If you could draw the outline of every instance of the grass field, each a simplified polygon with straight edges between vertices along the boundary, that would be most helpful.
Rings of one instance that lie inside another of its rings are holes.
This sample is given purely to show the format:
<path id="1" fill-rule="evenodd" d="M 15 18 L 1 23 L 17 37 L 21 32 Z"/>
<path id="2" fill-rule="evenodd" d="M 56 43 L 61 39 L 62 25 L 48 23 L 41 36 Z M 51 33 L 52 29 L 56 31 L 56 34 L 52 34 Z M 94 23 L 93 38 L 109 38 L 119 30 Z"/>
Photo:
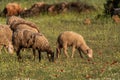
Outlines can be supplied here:
<path id="1" fill-rule="evenodd" d="M 98 10 L 96 12 L 86 13 L 76 14 L 78 13 L 68 13 L 56 15 L 55 16 L 51 15 L 41 15 L 33 17 L 26 18 L 26 20 L 32 21 L 38 25 L 41 32 L 47 37 L 50 42 L 51 45 L 55 53 L 56 41 L 56 40 L 59 34 L 64 31 L 71 30 L 69 31 L 74 31 L 82 35 L 85 39 L 87 44 L 92 48 L 94 52 L 93 53 L 94 57 L 92 62 L 88 61 L 88 60 L 84 55 L 84 59 L 81 59 L 77 51 L 76 52 L 75 56 L 72 60 L 71 58 L 67 59 L 66 58 L 64 54 L 61 55 L 59 60 L 58 58 L 54 63 L 52 63 L 48 61 L 46 53 L 42 53 L 42 58 L 41 62 L 38 62 L 38 58 L 36 61 L 33 61 L 33 57 L 32 52 L 31 50 L 28 50 L 21 52 L 23 60 L 25 60 L 23 62 L 19 62 L 18 63 L 16 54 L 12 55 L 8 54 L 3 48 L 2 53 L 1 55 L 0 53 L 0 80 L 119 80 L 120 78 L 120 24 L 118 24 L 114 23 L 112 19 L 108 17 L 102 17 L 98 19 L 94 19 L 98 14 L 102 14 L 103 10 L 103 5 L 105 2 L 105 0 L 80 0 L 95 6 Z M 26 0 L 1 0 L 0 3 L 0 10 L 2 10 L 7 3 L 11 1 L 11 2 L 15 1 L 20 2 L 23 7 L 29 7 L 34 3 L 40 1 L 44 1 L 48 3 L 50 3 L 61 2 L 65 0 Z M 83 20 L 88 17 L 92 20 L 92 24 L 90 25 L 85 25 L 83 24 Z M 6 18 L 4 18 L 0 17 L 0 24 L 5 24 L 6 22 Z M 71 49 L 68 50 L 69 55 L 71 55 Z M 73 0 L 66 0 L 67 1 L 75 1 Z"/>

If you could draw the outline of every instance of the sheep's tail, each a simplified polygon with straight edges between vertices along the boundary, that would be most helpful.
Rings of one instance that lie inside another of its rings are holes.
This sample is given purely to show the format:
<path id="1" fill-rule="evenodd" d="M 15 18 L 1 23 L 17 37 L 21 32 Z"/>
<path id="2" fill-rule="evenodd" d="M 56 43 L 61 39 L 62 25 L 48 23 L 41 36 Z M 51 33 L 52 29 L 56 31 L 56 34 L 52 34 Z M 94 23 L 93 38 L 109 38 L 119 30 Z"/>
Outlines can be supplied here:
<path id="1" fill-rule="evenodd" d="M 58 48 L 59 46 L 62 47 L 61 43 L 62 43 L 60 39 L 60 34 L 57 39 L 57 42 L 56 43 Z"/>

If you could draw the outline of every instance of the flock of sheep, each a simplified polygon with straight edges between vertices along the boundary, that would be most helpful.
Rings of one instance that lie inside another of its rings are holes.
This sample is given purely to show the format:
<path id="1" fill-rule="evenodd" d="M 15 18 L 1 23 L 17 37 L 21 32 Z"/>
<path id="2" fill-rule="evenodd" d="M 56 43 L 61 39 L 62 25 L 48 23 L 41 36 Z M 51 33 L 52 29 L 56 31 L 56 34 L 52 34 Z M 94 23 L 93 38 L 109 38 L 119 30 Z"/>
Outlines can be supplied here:
<path id="1" fill-rule="evenodd" d="M 15 16 L 13 15 L 18 15 L 23 13 L 27 11 L 32 11 L 28 13 L 34 13 L 34 11 L 38 11 L 39 12 L 44 9 L 46 9 L 46 5 L 47 6 L 47 10 L 52 11 L 60 11 L 57 9 L 68 9 L 67 5 L 69 8 L 73 7 L 80 10 L 80 9 L 82 10 L 83 9 L 79 7 L 81 6 L 87 9 L 95 9 L 91 6 L 86 6 L 86 4 L 82 5 L 84 4 L 74 2 L 66 3 L 61 3 L 52 5 L 48 5 L 48 4 L 41 2 L 37 2 L 39 3 L 34 4 L 31 8 L 23 11 L 19 4 L 15 3 L 8 3 L 3 11 L 7 19 L 6 24 L 4 25 L 0 25 L 0 52 L 3 46 L 8 50 L 9 53 L 17 52 L 16 53 L 18 57 L 18 60 L 22 60 L 21 59 L 20 51 L 25 48 L 31 48 L 33 52 L 34 58 L 35 60 L 36 54 L 36 50 L 38 51 L 39 61 L 41 60 L 41 52 L 46 52 L 49 60 L 53 62 L 55 57 L 54 56 L 54 52 L 50 44 L 49 43 L 48 39 L 42 34 L 38 26 L 34 23 L 26 20 L 20 17 Z M 93 53 L 92 49 L 88 47 L 84 39 L 80 34 L 70 31 L 64 31 L 66 32 L 62 32 L 58 37 L 56 43 L 57 41 L 56 48 L 56 58 L 59 58 L 59 56 L 61 53 L 61 49 L 63 48 L 64 53 L 66 57 L 70 57 L 69 56 L 67 52 L 67 48 L 71 46 L 72 46 L 72 58 L 74 57 L 74 53 L 76 49 L 78 50 L 81 57 L 81 58 L 83 57 L 81 52 L 82 52 L 87 55 L 88 55 L 89 58 L 91 58 L 93 57 Z"/>
<path id="2" fill-rule="evenodd" d="M 41 59 L 41 52 L 47 52 L 47 54 L 49 61 L 54 61 L 54 53 L 49 43 L 48 39 L 44 36 L 38 28 L 39 27 L 35 24 L 22 18 L 15 16 L 11 16 L 7 18 L 6 25 L 0 25 L 0 47 L 5 46 L 7 49 L 9 53 L 13 53 L 15 51 L 18 57 L 18 60 L 22 60 L 21 59 L 20 51 L 24 48 L 30 48 L 33 50 L 34 60 L 36 55 L 36 50 L 38 51 L 39 55 L 39 62 Z M 82 52 L 87 55 L 88 55 L 89 58 L 92 58 L 93 53 L 91 48 L 88 47 L 84 39 L 80 34 L 71 31 L 67 31 L 63 32 L 58 36 L 56 50 L 56 56 L 58 59 L 61 52 L 62 47 L 64 52 L 67 58 L 68 57 L 70 56 L 67 53 L 67 47 L 73 46 L 72 47 L 72 56 L 71 56 L 73 59 L 75 49 L 77 49 L 79 51 L 81 58 L 82 56 L 81 52 Z"/>
<path id="3" fill-rule="evenodd" d="M 66 12 L 70 11 L 68 12 L 79 12 L 77 13 L 83 12 L 87 12 L 97 10 L 93 7 L 95 6 L 88 5 L 87 3 L 80 2 L 81 1 L 77 2 L 64 2 L 52 4 L 48 4 L 44 2 L 38 2 L 34 4 L 29 8 L 22 8 L 20 4 L 13 2 L 15 3 L 8 3 L 3 10 L 2 12 L 1 10 L 0 16 L 8 16 L 17 15 L 15 16 L 20 15 L 22 17 L 36 16 L 40 14 L 41 12 L 42 14 L 45 13 L 57 14 Z"/>

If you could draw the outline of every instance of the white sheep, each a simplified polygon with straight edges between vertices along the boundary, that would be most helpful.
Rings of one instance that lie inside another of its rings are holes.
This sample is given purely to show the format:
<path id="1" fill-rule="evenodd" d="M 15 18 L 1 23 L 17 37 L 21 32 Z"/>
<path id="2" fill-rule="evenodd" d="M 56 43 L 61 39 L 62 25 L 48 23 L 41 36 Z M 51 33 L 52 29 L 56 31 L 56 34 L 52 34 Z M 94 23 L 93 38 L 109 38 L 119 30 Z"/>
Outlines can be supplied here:
<path id="1" fill-rule="evenodd" d="M 62 33 L 58 36 L 57 43 L 56 53 L 57 51 L 56 55 L 58 59 L 59 57 L 60 52 L 61 54 L 61 49 L 62 47 L 64 51 L 64 55 L 65 53 L 66 57 L 70 57 L 69 56 L 67 52 L 67 47 L 73 46 L 72 47 L 72 56 L 71 57 L 73 58 L 75 50 L 76 48 L 78 50 L 81 57 L 82 59 L 83 57 L 81 53 L 81 51 L 85 54 L 87 54 L 89 58 L 92 58 L 93 57 L 93 53 L 92 49 L 88 47 L 84 39 L 80 34 L 70 31 L 66 31 Z"/>
<path id="2" fill-rule="evenodd" d="M 2 46 L 5 46 L 7 49 L 9 53 L 13 53 L 14 51 L 14 49 L 12 43 L 12 31 L 8 25 L 0 25 L 0 52 L 2 48 Z"/>

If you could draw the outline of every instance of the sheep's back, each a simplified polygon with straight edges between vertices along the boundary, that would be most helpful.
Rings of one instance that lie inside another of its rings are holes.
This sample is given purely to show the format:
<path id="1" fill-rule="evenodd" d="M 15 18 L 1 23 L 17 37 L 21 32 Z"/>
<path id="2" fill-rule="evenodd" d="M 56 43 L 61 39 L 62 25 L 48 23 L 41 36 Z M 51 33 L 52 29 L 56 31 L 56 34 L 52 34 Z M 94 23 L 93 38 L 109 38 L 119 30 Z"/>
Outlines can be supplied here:
<path id="1" fill-rule="evenodd" d="M 0 25 L 0 35 L 5 37 L 10 41 L 12 41 L 12 31 L 8 25 Z"/>
<path id="2" fill-rule="evenodd" d="M 22 18 L 14 16 L 9 17 L 7 18 L 7 22 L 5 22 L 9 25 L 12 25 L 10 26 L 13 30 L 14 29 L 19 25 L 21 24 L 26 25 L 37 30 L 38 33 L 39 31 L 38 26 L 35 24 L 29 21 L 27 21 Z"/>
<path id="3" fill-rule="evenodd" d="M 7 19 L 6 24 L 10 25 L 14 22 L 17 22 L 26 21 L 22 18 L 14 16 L 9 16 L 11 17 L 7 17 Z"/>
<path id="4" fill-rule="evenodd" d="M 58 42 L 61 44 L 67 43 L 68 46 L 71 45 L 75 44 L 73 45 L 79 45 L 83 43 L 84 41 L 83 37 L 79 34 L 71 31 L 66 31 L 62 33 L 61 33 L 59 37 L 58 38 Z"/>
<path id="5" fill-rule="evenodd" d="M 50 48 L 50 47 L 49 43 L 47 39 L 43 34 L 39 33 L 35 33 L 34 36 L 35 34 L 35 41 L 34 46 L 38 46 L 36 47 L 42 50 L 45 50 L 49 48 Z"/>
<path id="6" fill-rule="evenodd" d="M 36 29 L 29 26 L 29 25 L 24 24 L 20 24 L 16 26 L 11 26 L 11 28 L 13 31 L 26 29 L 31 31 L 34 32 L 38 33 L 38 29 L 37 31 Z"/>

